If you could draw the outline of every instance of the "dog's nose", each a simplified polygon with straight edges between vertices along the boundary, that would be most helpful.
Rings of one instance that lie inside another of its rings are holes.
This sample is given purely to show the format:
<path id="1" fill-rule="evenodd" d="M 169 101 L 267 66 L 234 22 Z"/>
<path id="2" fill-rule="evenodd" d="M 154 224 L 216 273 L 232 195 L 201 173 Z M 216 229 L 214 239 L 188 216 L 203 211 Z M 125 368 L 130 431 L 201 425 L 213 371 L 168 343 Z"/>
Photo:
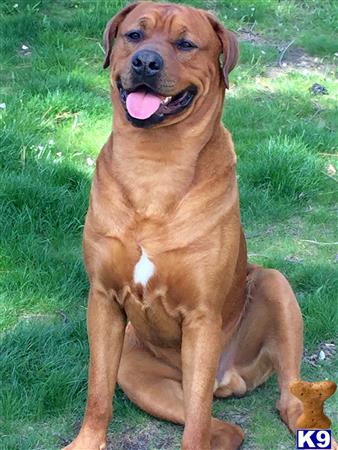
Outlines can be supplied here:
<path id="1" fill-rule="evenodd" d="M 148 77 L 155 76 L 162 69 L 163 65 L 163 60 L 161 56 L 157 52 L 150 50 L 140 50 L 133 55 L 132 60 L 132 67 L 135 73 L 139 75 L 143 75 Z"/>

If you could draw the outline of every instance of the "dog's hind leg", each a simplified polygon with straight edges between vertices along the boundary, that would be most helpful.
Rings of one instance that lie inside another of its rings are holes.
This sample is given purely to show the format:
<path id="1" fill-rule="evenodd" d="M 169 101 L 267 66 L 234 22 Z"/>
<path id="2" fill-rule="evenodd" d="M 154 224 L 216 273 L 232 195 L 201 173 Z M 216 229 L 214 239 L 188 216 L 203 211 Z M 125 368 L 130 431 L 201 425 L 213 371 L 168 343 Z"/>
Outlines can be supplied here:
<path id="1" fill-rule="evenodd" d="M 290 392 L 289 386 L 290 382 L 300 378 L 300 371 L 303 349 L 303 321 L 300 309 L 290 284 L 280 272 L 273 270 L 265 270 L 261 276 L 260 283 L 257 288 L 261 291 L 259 295 L 264 295 L 273 305 L 273 310 L 274 314 L 271 317 L 271 328 L 270 341 L 267 341 L 266 347 L 272 359 L 274 369 L 277 374 L 280 391 L 280 398 L 277 402 L 277 407 L 283 420 L 294 433 L 296 429 L 296 422 L 303 409 L 301 402 Z"/>
<path id="2" fill-rule="evenodd" d="M 123 350 L 118 373 L 118 383 L 130 400 L 148 413 L 159 418 L 174 422 L 175 423 L 184 424 L 183 397 L 183 393 L 181 383 L 181 372 L 177 369 L 168 365 L 164 362 L 153 355 L 148 349 L 144 348 L 135 335 L 133 328 L 129 324 L 126 332 Z"/>
<path id="3" fill-rule="evenodd" d="M 151 352 L 142 346 L 136 337 L 132 327 L 128 325 L 118 376 L 118 383 L 129 398 L 142 409 L 153 416 L 176 423 L 184 425 L 185 421 L 184 405 L 182 383 L 182 374 L 180 370 L 155 357 Z M 243 439 L 243 432 L 238 426 L 213 418 L 211 420 L 211 445 L 209 449 L 201 448 L 197 448 L 193 450 L 234 450 L 238 448 Z"/>
<path id="4" fill-rule="evenodd" d="M 284 422 L 294 431 L 296 422 L 302 411 L 301 402 L 290 393 L 289 386 L 290 382 L 299 378 L 303 346 L 303 323 L 301 313 L 295 296 L 288 282 L 282 274 L 275 270 L 250 266 L 247 282 L 249 298 L 246 311 L 238 331 L 232 342 L 224 351 L 221 358 L 223 366 L 215 395 L 221 397 L 226 397 L 230 395 L 242 395 L 247 391 L 251 390 L 263 383 L 273 372 L 277 373 L 280 390 L 280 398 L 277 402 L 277 407 Z"/>

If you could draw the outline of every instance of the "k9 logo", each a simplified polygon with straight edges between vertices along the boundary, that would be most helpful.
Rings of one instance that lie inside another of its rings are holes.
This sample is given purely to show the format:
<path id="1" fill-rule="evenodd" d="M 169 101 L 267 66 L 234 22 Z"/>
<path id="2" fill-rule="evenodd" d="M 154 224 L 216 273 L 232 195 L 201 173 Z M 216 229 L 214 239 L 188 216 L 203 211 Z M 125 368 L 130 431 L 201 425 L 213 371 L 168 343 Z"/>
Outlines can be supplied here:
<path id="1" fill-rule="evenodd" d="M 297 430 L 297 450 L 310 449 L 316 450 L 323 449 L 331 449 L 331 443 L 332 439 L 331 430 Z"/>

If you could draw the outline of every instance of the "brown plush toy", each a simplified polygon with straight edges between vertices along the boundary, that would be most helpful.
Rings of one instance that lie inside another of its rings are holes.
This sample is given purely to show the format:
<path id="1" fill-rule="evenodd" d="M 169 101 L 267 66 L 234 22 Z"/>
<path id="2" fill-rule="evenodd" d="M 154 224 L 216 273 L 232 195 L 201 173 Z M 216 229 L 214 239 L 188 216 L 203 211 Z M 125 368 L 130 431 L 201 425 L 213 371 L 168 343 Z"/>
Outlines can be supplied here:
<path id="1" fill-rule="evenodd" d="M 298 419 L 296 423 L 297 429 L 329 429 L 331 425 L 331 421 L 323 412 L 324 401 L 328 399 L 336 390 L 336 384 L 332 381 L 310 382 L 299 380 L 290 383 L 289 387 L 292 394 L 296 396 L 303 404 L 303 414 Z"/>

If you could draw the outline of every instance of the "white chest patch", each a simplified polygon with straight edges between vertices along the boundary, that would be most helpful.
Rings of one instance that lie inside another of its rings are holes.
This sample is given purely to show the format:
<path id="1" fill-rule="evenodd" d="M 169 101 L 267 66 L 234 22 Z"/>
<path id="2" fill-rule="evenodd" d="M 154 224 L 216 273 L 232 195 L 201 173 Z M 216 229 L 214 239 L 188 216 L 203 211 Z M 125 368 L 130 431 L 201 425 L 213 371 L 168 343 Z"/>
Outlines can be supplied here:
<path id="1" fill-rule="evenodd" d="M 133 276 L 134 281 L 137 285 L 137 283 L 141 283 L 144 288 L 151 277 L 152 277 L 155 272 L 155 267 L 153 263 L 151 262 L 143 248 L 141 246 L 141 252 L 142 250 L 141 256 L 139 260 L 135 266 Z"/>

